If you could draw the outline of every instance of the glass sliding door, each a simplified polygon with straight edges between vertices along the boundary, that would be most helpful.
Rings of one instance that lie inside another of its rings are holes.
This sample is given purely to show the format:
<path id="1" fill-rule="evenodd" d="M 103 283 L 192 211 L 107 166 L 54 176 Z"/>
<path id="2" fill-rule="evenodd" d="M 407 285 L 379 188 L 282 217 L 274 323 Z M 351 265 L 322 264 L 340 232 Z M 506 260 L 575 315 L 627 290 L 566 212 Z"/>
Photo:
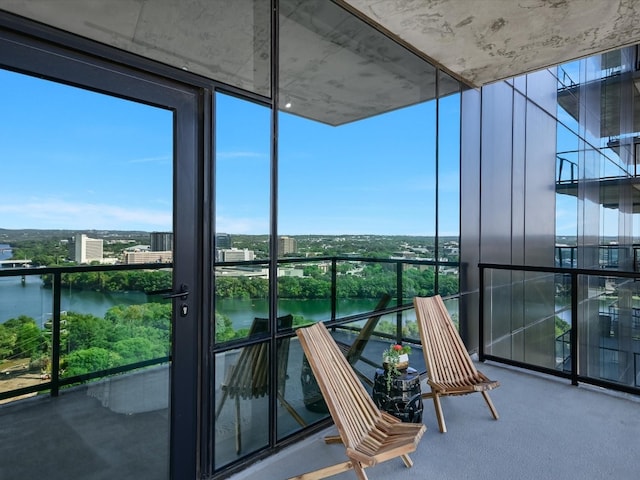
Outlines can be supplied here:
<path id="1" fill-rule="evenodd" d="M 201 200 L 195 173 L 197 156 L 197 95 L 186 87 L 117 67 L 91 57 L 70 53 L 57 46 L 23 39 L 5 33 L 0 36 L 0 63 L 12 69 L 0 69 L 0 97 L 4 114 L 0 120 L 0 167 L 7 182 L 0 193 L 1 260 L 23 259 L 21 264 L 3 263 L 0 276 L 0 364 L 15 367 L 11 383 L 0 383 L 0 398 L 6 406 L 0 419 L 0 429 L 13 437 L 0 447 L 0 478 L 36 478 L 46 472 L 47 478 L 196 478 L 196 382 L 198 342 L 197 269 L 200 265 L 197 205 Z M 38 457 L 38 462 L 26 461 L 23 451 Z"/>

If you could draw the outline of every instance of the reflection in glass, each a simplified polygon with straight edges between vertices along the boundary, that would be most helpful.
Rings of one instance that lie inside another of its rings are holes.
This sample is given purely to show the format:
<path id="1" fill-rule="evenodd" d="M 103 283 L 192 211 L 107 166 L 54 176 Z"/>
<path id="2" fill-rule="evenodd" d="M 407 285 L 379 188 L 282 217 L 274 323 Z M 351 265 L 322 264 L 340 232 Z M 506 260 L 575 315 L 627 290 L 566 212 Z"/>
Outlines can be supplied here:
<path id="1" fill-rule="evenodd" d="M 215 408 L 214 437 L 215 467 L 219 468 L 242 456 L 267 446 L 269 441 L 269 415 L 268 411 L 269 401 L 269 342 L 262 342 L 215 355 Z"/>
<path id="2" fill-rule="evenodd" d="M 638 353 L 637 344 L 640 339 L 640 305 L 637 300 L 640 296 L 638 283 L 630 279 L 611 277 L 581 277 L 581 280 L 589 284 L 589 297 L 582 307 L 582 316 L 580 320 L 580 348 L 579 365 L 580 373 L 593 377 L 614 382 L 627 386 L 638 386 L 639 365 L 636 360 Z"/>
<path id="3" fill-rule="evenodd" d="M 257 263 L 257 260 L 267 260 L 269 255 L 270 131 L 270 110 L 263 106 L 231 96 L 218 93 L 215 98 L 216 116 L 215 187 L 215 233 L 214 237 L 215 261 L 215 340 L 219 342 L 245 337 L 255 317 L 268 317 L 269 270 L 268 263 Z"/>
<path id="4" fill-rule="evenodd" d="M 52 15 L 50 2 L 4 2 L 2 8 L 64 30 L 194 73 L 266 96 L 270 96 L 271 34 L 271 2 L 263 0 L 220 0 L 205 2 L 194 1 L 158 2 L 141 2 L 137 0 L 118 0 L 118 14 L 105 14 L 105 6 L 100 2 L 56 2 L 55 9 L 57 14 Z"/>
<path id="5" fill-rule="evenodd" d="M 569 331 L 571 327 L 570 288 L 570 275 L 531 272 L 488 270 L 484 272 L 488 281 L 485 285 L 485 308 L 484 317 L 486 346 L 485 353 L 545 368 L 563 370 L 570 369 L 570 358 Z"/>
<path id="6" fill-rule="evenodd" d="M 311 372 L 310 367 L 304 356 L 298 340 L 294 338 L 282 338 L 277 341 L 277 401 L 276 420 L 277 436 L 279 440 L 300 430 L 304 427 L 328 416 L 320 391 Z"/>
<path id="7" fill-rule="evenodd" d="M 438 254 L 439 260 L 450 262 L 459 262 L 460 212 L 460 119 L 461 113 L 460 94 L 456 92 L 448 96 L 439 98 L 438 103 L 438 176 L 437 182 L 438 190 Z M 438 286 L 440 295 L 446 296 L 458 293 L 458 271 L 456 267 L 441 266 L 439 270 Z"/>
<path id="8" fill-rule="evenodd" d="M 36 396 L 30 404 L 20 407 L 26 421 L 5 422 L 0 429 L 13 438 L 26 435 L 49 445 L 40 451 L 32 473 L 23 461 L 19 468 L 27 478 L 40 476 L 43 465 L 57 465 L 61 476 L 87 478 L 99 471 L 108 476 L 123 478 L 132 471 L 144 478 L 167 478 L 169 462 L 169 386 L 172 302 L 145 293 L 172 287 L 171 268 L 115 269 L 112 264 L 166 263 L 173 256 L 171 241 L 155 249 L 154 231 L 172 239 L 174 112 L 0 69 L 3 138 L 0 147 L 3 177 L 29 180 L 5 182 L 0 192 L 3 236 L 0 242 L 0 260 L 23 259 L 29 266 L 51 268 L 47 273 L 11 276 L 11 269 L 2 269 L 0 280 L 0 361 L 3 369 L 16 367 L 12 383 L 0 383 L 0 394 L 17 387 L 51 386 L 52 394 L 60 390 L 60 402 L 46 402 L 48 395 Z M 59 462 L 70 450 L 79 453 L 84 462 Z M 66 272 L 60 267 L 73 267 L 76 272 Z"/>

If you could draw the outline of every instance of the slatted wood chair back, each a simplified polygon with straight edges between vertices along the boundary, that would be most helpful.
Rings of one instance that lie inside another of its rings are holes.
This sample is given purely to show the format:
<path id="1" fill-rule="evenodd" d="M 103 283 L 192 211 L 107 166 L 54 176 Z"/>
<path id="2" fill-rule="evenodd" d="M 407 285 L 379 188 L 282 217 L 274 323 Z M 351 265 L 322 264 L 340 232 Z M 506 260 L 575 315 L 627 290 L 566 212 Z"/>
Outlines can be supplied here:
<path id="1" fill-rule="evenodd" d="M 263 397 L 269 393 L 270 389 L 269 360 L 269 342 L 262 341 L 243 348 L 236 363 L 229 369 L 225 378 L 221 384 L 222 396 L 215 414 L 215 419 L 217 420 L 228 398 L 235 399 L 235 416 L 236 450 L 239 454 L 242 448 L 240 398 L 247 399 Z M 277 340 L 277 365 L 276 392 L 279 402 L 296 421 L 302 426 L 306 425 L 305 421 L 285 398 L 285 388 L 287 376 L 290 336 Z M 250 337 L 268 333 L 268 318 L 258 318 L 254 319 L 249 331 Z M 278 330 L 292 329 L 293 318 L 291 314 L 278 317 Z"/>
<path id="2" fill-rule="evenodd" d="M 229 373 L 222 386 L 230 397 L 252 398 L 265 396 L 269 391 L 269 345 L 267 341 L 244 347 L 239 356 L 238 361 Z M 286 374 L 290 339 L 286 338 L 277 341 L 278 355 L 278 363 L 277 367 L 279 388 L 282 389 L 284 385 L 283 379 Z M 268 332 L 268 318 L 255 317 L 249 331 L 249 337 Z M 278 329 L 292 329 L 293 315 L 286 315 L 278 318 Z"/>
<path id="3" fill-rule="evenodd" d="M 325 478 L 352 469 L 360 480 L 368 479 L 363 469 L 400 456 L 406 467 L 412 467 L 412 462 L 408 454 L 414 451 L 426 428 L 423 424 L 403 423 L 398 419 L 385 412 L 380 411 L 362 384 L 351 366 L 323 323 L 319 322 L 311 326 L 298 329 L 296 333 L 308 361 L 311 367 L 339 434 L 339 442 L 344 444 L 349 460 L 295 477 L 289 480 L 315 480 Z M 336 437 L 328 437 L 324 440 L 328 443 L 336 443 Z"/>
<path id="4" fill-rule="evenodd" d="M 498 414 L 487 392 L 499 386 L 499 382 L 491 380 L 476 368 L 452 320 L 440 295 L 430 297 L 414 297 L 414 304 L 427 372 L 427 382 L 431 389 L 430 393 L 423 394 L 423 398 L 429 398 L 433 399 L 439 426 L 441 432 L 446 432 L 446 426 L 439 398 L 447 395 L 462 395 L 481 391 L 494 419 L 499 419 Z"/>
<path id="5" fill-rule="evenodd" d="M 371 431 L 375 424 L 382 416 L 378 409 L 326 328 L 321 322 L 296 331 L 304 351 L 313 371 L 324 398 L 344 444 L 349 448 L 355 448 L 364 437 Z"/>
<path id="6" fill-rule="evenodd" d="M 434 383 L 452 388 L 462 387 L 475 383 L 478 379 L 478 371 L 472 361 L 460 336 L 451 319 L 440 294 L 432 297 L 415 298 L 414 303 L 416 314 L 419 319 L 420 333 L 429 380 Z"/>

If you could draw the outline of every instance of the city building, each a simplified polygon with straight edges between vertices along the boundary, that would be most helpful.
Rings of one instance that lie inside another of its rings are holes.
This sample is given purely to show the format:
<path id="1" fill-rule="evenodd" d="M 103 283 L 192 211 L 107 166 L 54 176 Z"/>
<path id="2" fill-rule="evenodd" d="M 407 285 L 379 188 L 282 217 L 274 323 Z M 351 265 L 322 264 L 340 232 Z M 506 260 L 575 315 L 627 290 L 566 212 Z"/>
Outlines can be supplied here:
<path id="1" fill-rule="evenodd" d="M 73 241 L 69 243 L 69 248 L 73 248 L 73 258 L 76 263 L 83 264 L 94 262 L 102 262 L 103 258 L 103 239 L 93 239 L 84 234 L 78 234 L 73 237 Z"/>
<path id="2" fill-rule="evenodd" d="M 155 263 L 171 263 L 173 260 L 173 251 L 129 251 L 127 250 L 123 252 L 123 263 L 126 264 Z"/>
<path id="3" fill-rule="evenodd" d="M 218 259 L 219 262 L 228 262 L 247 261 L 251 261 L 255 259 L 255 255 L 253 251 L 248 249 L 226 248 L 222 248 L 217 251 Z"/>
<path id="4" fill-rule="evenodd" d="M 278 251 L 279 255 L 294 254 L 298 252 L 297 245 L 297 241 L 295 238 L 287 236 L 279 236 Z"/>
<path id="5" fill-rule="evenodd" d="M 226 233 L 216 233 L 215 238 L 215 243 L 216 249 L 231 248 L 232 246 L 232 238 L 230 234 Z"/>
<path id="6" fill-rule="evenodd" d="M 150 288 L 173 299 L 170 352 L 115 367 L 113 354 L 90 374 L 66 380 L 55 368 L 48 382 L 17 390 L 18 394 L 51 393 L 19 405 L 25 413 L 72 405 L 73 416 L 45 415 L 46 422 L 31 422 L 2 446 L 3 468 L 10 478 L 39 478 L 42 466 L 8 450 L 21 438 L 43 440 L 46 450 L 24 445 L 21 450 L 51 455 L 58 478 L 92 477 L 94 472 L 118 478 L 222 479 L 236 473 L 329 425 L 328 414 L 307 408 L 300 379 L 303 360 L 290 317 L 305 312 L 305 320 L 329 322 L 337 335 L 349 336 L 371 317 L 381 292 L 394 296 L 383 317 L 395 330 L 395 341 L 405 340 L 402 329 L 415 315 L 407 298 L 420 293 L 445 295 L 466 346 L 484 360 L 535 371 L 541 375 L 636 395 L 640 394 L 640 323 L 638 255 L 640 201 L 637 159 L 640 133 L 638 1 L 497 1 L 385 2 L 378 0 L 272 0 L 143 2 L 122 0 L 115 9 L 103 2 L 0 1 L 0 66 L 22 87 L 8 92 L 34 94 L 35 79 L 104 96 L 105 101 L 132 102 L 171 116 L 164 137 L 171 138 L 173 191 L 166 192 L 173 209 L 172 290 Z M 348 233 L 433 237 L 428 259 L 361 257 L 372 238 L 364 238 L 352 255 L 327 255 L 300 275 L 295 258 L 279 257 L 296 249 L 278 233 L 311 230 L 349 240 Z M 262 373 L 259 393 L 236 389 L 229 375 L 238 359 L 258 350 L 261 354 L 249 380 Z M 79 264 L 103 256 L 97 245 L 79 237 L 73 250 Z M 528 442 L 550 442 L 549 438 L 528 436 L 529 419 L 514 436 L 524 452 Z M 35 115 L 20 117 L 21 110 L 4 115 L 32 135 Z M 255 254 L 241 243 L 244 231 L 260 232 Z M 360 276 L 373 271 L 366 298 L 355 297 Z M 557 461 L 597 454 L 586 444 Z M 304 311 L 313 299 L 322 305 L 321 313 Z M 328 269 L 330 286 L 313 276 Z M 53 289 L 54 304 L 60 310 L 60 289 Z M 251 262 L 244 270 L 224 262 Z M 97 173 L 85 173 L 87 190 Z M 146 328 L 159 319 L 141 316 Z M 300 455 L 300 473 L 311 459 Z M 600 433 L 588 431 L 584 439 L 594 440 Z M 62 282 L 64 270 L 56 270 L 55 281 Z M 452 461 L 469 452 L 451 452 Z M 539 403 L 551 401 L 542 390 Z M 590 424 L 588 414 L 575 423 Z M 136 339 L 125 344 L 148 345 Z"/>
<path id="7" fill-rule="evenodd" d="M 173 232 L 150 232 L 150 245 L 151 251 L 158 252 L 164 252 L 173 250 Z"/>

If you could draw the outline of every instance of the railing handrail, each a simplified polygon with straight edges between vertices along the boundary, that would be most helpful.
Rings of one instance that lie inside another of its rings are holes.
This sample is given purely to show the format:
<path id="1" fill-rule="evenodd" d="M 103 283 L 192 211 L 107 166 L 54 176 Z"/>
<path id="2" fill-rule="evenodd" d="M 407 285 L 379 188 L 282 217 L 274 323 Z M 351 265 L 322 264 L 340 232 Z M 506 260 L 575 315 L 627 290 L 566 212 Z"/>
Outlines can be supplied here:
<path id="1" fill-rule="evenodd" d="M 82 265 L 60 266 L 33 267 L 19 268 L 0 268 L 0 277 L 9 276 L 36 275 L 41 275 L 61 273 L 80 273 L 87 272 L 110 271 L 162 269 L 173 268 L 173 263 L 147 263 L 102 265 Z"/>
<path id="2" fill-rule="evenodd" d="M 625 271 L 621 270 L 601 269 L 592 269 L 565 267 L 535 266 L 525 265 L 486 263 L 479 263 L 478 266 L 481 270 L 487 269 L 506 270 L 561 274 L 593 275 L 594 276 L 614 276 L 628 278 L 640 278 L 640 272 Z"/>
<path id="3" fill-rule="evenodd" d="M 72 384 L 134 370 L 146 366 L 166 362 L 166 358 L 151 359 L 105 370 L 98 371 L 71 378 L 67 377 L 61 378 L 59 374 L 61 361 L 60 348 L 61 318 L 61 282 L 65 275 L 70 274 L 90 272 L 107 272 L 141 270 L 158 270 L 171 268 L 173 263 L 147 263 L 143 264 L 126 264 L 106 265 L 102 264 L 84 265 L 73 265 L 0 269 L 0 277 L 41 276 L 52 275 L 53 297 L 51 325 L 52 331 L 51 376 L 48 382 L 0 393 L 0 400 L 24 394 L 49 390 L 52 396 L 57 396 L 60 388 Z M 348 324 L 370 317 L 371 312 L 363 312 L 338 318 L 336 313 L 337 295 L 337 271 L 336 264 L 340 262 L 357 262 L 395 265 L 396 276 L 396 304 L 381 311 L 382 315 L 396 315 L 397 328 L 395 336 L 391 334 L 379 334 L 385 338 L 394 339 L 399 342 L 413 340 L 402 337 L 402 313 L 414 307 L 409 303 L 403 303 L 405 298 L 401 271 L 403 265 L 416 265 L 434 267 L 460 267 L 460 261 L 437 260 L 417 258 L 380 258 L 357 256 L 337 256 L 281 258 L 273 259 L 279 264 L 311 264 L 319 262 L 331 262 L 332 270 L 331 317 L 326 319 L 328 327 L 349 328 Z M 265 338 L 248 338 L 237 341 L 233 341 L 216 344 L 214 351 L 218 353 L 256 342 L 265 341 Z M 214 267 L 260 265 L 267 264 L 273 260 L 252 260 L 254 261 L 216 262 Z M 275 339 L 292 335 L 292 331 L 272 333 Z M 161 292 L 143 292 L 149 295 Z"/>

